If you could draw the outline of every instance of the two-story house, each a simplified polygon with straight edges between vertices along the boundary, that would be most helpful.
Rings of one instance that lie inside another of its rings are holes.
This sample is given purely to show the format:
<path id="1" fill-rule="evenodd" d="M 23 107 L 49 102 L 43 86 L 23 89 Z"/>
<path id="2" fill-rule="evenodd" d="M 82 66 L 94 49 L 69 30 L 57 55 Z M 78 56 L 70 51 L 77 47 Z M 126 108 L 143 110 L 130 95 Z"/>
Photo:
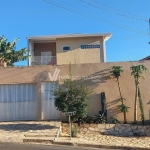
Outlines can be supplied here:
<path id="1" fill-rule="evenodd" d="M 72 63 L 73 64 L 94 63 L 106 62 L 106 49 L 105 42 L 113 35 L 110 33 L 104 33 L 102 34 L 71 34 L 63 35 L 43 36 L 39 36 L 27 37 L 28 43 L 29 54 L 30 56 L 28 65 L 30 66 L 35 65 L 52 65 L 56 64 L 59 65 Z"/>

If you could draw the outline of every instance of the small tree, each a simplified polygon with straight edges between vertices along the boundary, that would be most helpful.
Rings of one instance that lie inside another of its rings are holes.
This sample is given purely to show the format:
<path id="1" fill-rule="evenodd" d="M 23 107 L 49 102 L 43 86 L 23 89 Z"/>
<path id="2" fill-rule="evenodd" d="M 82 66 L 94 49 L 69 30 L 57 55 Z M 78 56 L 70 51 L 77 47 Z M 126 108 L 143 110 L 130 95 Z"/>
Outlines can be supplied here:
<path id="1" fill-rule="evenodd" d="M 121 77 L 121 72 L 123 72 L 122 66 L 112 66 L 112 71 L 111 72 L 112 74 L 117 80 L 118 87 L 120 96 L 121 105 L 119 105 L 120 112 L 121 111 L 124 115 L 124 123 L 127 123 L 126 114 L 127 111 L 128 113 L 128 108 L 130 107 L 128 107 L 124 104 L 124 100 L 125 100 L 122 96 L 120 85 L 119 80 L 120 75 Z"/>
<path id="2" fill-rule="evenodd" d="M 70 78 L 65 80 L 63 85 L 58 85 L 58 87 L 56 88 L 54 93 L 55 97 L 55 105 L 58 110 L 62 112 L 65 112 L 76 111 L 76 114 L 70 118 L 72 122 L 79 119 L 80 118 L 85 118 L 88 112 L 88 106 L 87 101 L 90 99 L 91 93 L 92 92 L 90 88 L 86 86 L 84 82 L 82 80 L 78 81 L 72 81 L 71 72 L 70 73 Z"/>
<path id="3" fill-rule="evenodd" d="M 139 104 L 141 112 L 141 119 L 144 125 L 144 113 L 142 101 L 140 89 L 139 84 L 140 84 L 139 81 L 140 78 L 144 71 L 145 73 L 147 70 L 147 68 L 143 65 L 136 65 L 138 66 L 134 66 L 130 67 L 131 71 L 131 75 L 135 76 L 134 77 L 135 83 L 135 94 L 134 109 L 134 123 L 137 123 L 137 101 L 139 97 Z"/>
<path id="4" fill-rule="evenodd" d="M 0 36 L 0 65 L 3 66 L 4 66 L 4 62 L 5 63 L 9 66 L 14 66 L 12 65 L 16 62 L 19 62 L 21 60 L 25 60 L 29 57 L 26 55 L 28 51 L 27 52 L 26 48 L 22 48 L 22 49 L 16 51 L 15 48 L 16 50 L 16 45 L 19 40 L 20 39 L 16 39 L 12 42 L 7 42 L 7 40 L 4 36 Z"/>

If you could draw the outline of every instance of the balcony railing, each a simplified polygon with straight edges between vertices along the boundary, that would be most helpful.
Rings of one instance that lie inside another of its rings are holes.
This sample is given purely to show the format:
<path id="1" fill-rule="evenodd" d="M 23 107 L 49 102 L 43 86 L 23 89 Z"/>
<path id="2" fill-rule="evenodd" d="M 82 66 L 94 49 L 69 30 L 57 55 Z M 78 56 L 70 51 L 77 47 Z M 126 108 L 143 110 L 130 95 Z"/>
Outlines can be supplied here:
<path id="1" fill-rule="evenodd" d="M 31 56 L 31 66 L 34 65 L 55 65 L 56 63 L 56 56 Z"/>

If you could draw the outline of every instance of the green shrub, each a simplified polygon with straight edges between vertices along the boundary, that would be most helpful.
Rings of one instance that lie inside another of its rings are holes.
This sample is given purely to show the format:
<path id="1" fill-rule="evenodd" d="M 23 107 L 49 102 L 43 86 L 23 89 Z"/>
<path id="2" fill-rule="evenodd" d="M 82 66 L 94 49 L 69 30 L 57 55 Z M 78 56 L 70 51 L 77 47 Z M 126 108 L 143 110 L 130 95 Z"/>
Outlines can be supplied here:
<path id="1" fill-rule="evenodd" d="M 88 106 L 87 101 L 90 99 L 92 91 L 85 83 L 83 80 L 75 81 L 72 80 L 71 71 L 71 67 L 70 65 L 69 72 L 69 79 L 65 79 L 63 84 L 62 85 L 58 85 L 55 89 L 54 93 L 55 97 L 55 105 L 58 110 L 62 112 L 71 112 L 76 111 L 76 114 L 73 116 L 71 116 L 71 122 L 73 122 L 79 119 L 79 118 L 83 118 L 87 116 L 88 110 Z"/>
<path id="2" fill-rule="evenodd" d="M 112 121 L 113 124 L 120 124 L 120 122 L 115 116 Z"/>
<path id="3" fill-rule="evenodd" d="M 98 123 L 96 124 L 102 123 L 106 123 L 106 118 L 103 112 L 102 114 L 96 115 L 87 116 L 83 118 L 81 118 L 78 120 L 78 124 L 85 123 Z"/>
<path id="4" fill-rule="evenodd" d="M 77 128 L 78 127 L 74 126 L 73 125 L 71 133 L 72 137 L 77 137 L 77 132 L 78 134 Z"/>

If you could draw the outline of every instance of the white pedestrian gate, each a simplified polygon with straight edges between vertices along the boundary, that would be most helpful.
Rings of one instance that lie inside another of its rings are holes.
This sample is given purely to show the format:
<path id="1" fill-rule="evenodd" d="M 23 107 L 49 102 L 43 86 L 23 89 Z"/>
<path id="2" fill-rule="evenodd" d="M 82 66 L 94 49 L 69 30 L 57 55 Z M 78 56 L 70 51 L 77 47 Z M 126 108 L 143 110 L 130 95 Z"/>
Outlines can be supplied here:
<path id="1" fill-rule="evenodd" d="M 42 119 L 45 120 L 49 119 L 56 120 L 60 118 L 59 111 L 57 110 L 56 109 L 54 102 L 54 90 L 56 83 L 57 82 L 43 82 L 42 85 L 41 89 L 42 87 Z"/>
<path id="2" fill-rule="evenodd" d="M 15 84 L 11 85 L 0 85 L 0 121 L 6 121 L 23 120 L 36 120 L 38 112 L 37 111 L 37 85 L 35 84 Z"/>

